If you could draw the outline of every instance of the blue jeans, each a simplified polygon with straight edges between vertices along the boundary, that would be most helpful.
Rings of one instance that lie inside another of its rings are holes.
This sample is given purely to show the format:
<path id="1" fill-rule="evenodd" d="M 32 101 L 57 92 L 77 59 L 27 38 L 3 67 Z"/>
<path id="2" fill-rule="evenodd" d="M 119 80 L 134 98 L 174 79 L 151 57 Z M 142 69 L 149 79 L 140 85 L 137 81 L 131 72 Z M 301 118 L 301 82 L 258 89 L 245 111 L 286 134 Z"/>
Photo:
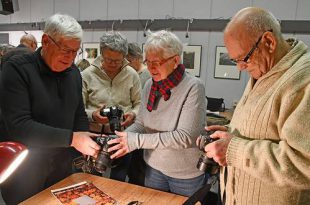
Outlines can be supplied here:
<path id="1" fill-rule="evenodd" d="M 177 194 L 185 196 L 190 196 L 203 186 L 206 183 L 207 179 L 207 175 L 205 174 L 200 175 L 200 176 L 189 179 L 179 179 L 171 177 L 170 177 L 155 169 L 149 166 L 147 166 L 146 171 L 145 182 L 145 186 L 151 188 L 167 192 L 171 192 Z"/>

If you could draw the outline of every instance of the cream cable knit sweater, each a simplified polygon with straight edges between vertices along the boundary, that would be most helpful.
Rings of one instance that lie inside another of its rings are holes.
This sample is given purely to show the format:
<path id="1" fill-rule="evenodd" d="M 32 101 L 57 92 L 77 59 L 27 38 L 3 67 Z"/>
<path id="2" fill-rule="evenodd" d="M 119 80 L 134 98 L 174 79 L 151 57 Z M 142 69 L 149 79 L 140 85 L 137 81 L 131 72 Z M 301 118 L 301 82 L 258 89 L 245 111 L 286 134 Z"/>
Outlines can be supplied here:
<path id="1" fill-rule="evenodd" d="M 254 84 L 251 78 L 240 101 L 236 109 L 230 125 L 231 131 L 235 136 L 229 145 L 227 154 L 228 168 L 228 180 L 226 186 L 224 185 L 223 168 L 221 171 L 221 187 L 222 191 L 226 188 L 226 205 L 303 205 L 310 204 L 310 83 L 310 54 L 307 50 L 307 46 L 302 42 L 298 41 L 291 51 L 278 62 L 272 69 L 272 70 L 262 77 Z"/>

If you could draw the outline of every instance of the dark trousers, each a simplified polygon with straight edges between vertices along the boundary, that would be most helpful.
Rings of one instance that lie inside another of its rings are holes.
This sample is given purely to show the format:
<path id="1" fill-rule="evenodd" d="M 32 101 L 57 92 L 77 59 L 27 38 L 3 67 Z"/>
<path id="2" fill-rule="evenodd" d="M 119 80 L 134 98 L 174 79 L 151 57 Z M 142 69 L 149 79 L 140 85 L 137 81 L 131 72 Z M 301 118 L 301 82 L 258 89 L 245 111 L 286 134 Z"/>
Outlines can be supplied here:
<path id="1" fill-rule="evenodd" d="M 115 167 L 111 168 L 110 177 L 112 179 L 120 181 L 125 181 L 127 174 L 127 172 L 131 162 L 131 153 L 130 153 L 128 154 L 127 154 L 121 158 L 118 159 L 116 159 L 120 161 L 116 163 L 117 165 Z"/>
<path id="2" fill-rule="evenodd" d="M 127 182 L 134 184 L 142 186 L 144 186 L 145 176 L 146 164 L 143 158 L 143 149 L 139 150 L 136 150 L 132 152 L 132 156 L 131 161 L 128 172 L 129 181 Z"/>
<path id="3" fill-rule="evenodd" d="M 30 150 L 28 155 L 25 160 L 21 165 L 1 186 L 1 191 L 3 198 L 7 205 L 15 205 L 32 196 L 63 179 L 71 174 L 72 155 L 69 149 L 62 149 L 52 154 L 44 152 Z"/>

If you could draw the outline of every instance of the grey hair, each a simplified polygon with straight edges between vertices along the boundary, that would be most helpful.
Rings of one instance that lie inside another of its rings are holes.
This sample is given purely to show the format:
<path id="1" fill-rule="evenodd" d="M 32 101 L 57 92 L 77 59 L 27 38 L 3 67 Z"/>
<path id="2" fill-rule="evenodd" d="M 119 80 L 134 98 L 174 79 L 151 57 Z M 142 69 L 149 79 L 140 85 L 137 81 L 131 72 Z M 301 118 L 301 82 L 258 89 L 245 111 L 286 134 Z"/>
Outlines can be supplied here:
<path id="1" fill-rule="evenodd" d="M 283 36 L 282 36 L 280 23 L 272 13 L 268 11 L 261 8 L 253 7 L 248 7 L 239 11 L 231 20 L 227 25 L 224 31 L 225 32 L 236 23 L 240 23 L 244 25 L 244 28 L 249 35 L 249 39 L 255 39 L 264 32 L 272 30 L 273 33 L 277 39 L 282 39 L 283 41 Z"/>
<path id="2" fill-rule="evenodd" d="M 143 56 L 142 50 L 141 49 L 137 43 L 129 43 L 128 46 L 128 54 L 126 54 L 134 57 L 137 58 L 142 58 Z"/>
<path id="3" fill-rule="evenodd" d="M 282 36 L 281 31 L 281 27 L 279 22 L 273 14 L 267 11 L 263 12 L 258 12 L 254 15 L 249 15 L 248 19 L 245 21 L 246 27 L 249 31 L 255 34 L 262 33 L 272 29 L 272 31 L 276 37 L 280 38 Z"/>
<path id="4" fill-rule="evenodd" d="M 20 42 L 21 44 L 27 42 L 32 42 L 37 43 L 36 38 L 31 34 L 26 34 L 22 36 L 20 40 Z"/>
<path id="5" fill-rule="evenodd" d="M 128 52 L 128 43 L 126 37 L 119 32 L 112 31 L 110 32 L 106 32 L 101 36 L 100 41 L 100 49 L 102 53 L 104 49 L 109 49 L 113 51 L 119 52 L 126 56 Z"/>
<path id="6" fill-rule="evenodd" d="M 146 53 L 151 52 L 162 52 L 163 57 L 167 57 L 173 55 L 177 55 L 181 56 L 182 54 L 183 49 L 183 45 L 179 38 L 173 33 L 169 31 L 163 30 L 152 33 L 150 32 L 145 44 L 145 51 Z"/>
<path id="7" fill-rule="evenodd" d="M 61 37 L 77 39 L 82 40 L 83 35 L 83 31 L 81 25 L 72 17 L 68 15 L 60 14 L 54 14 L 54 15 L 48 18 L 45 23 L 44 33 L 45 33 L 55 38 Z"/>

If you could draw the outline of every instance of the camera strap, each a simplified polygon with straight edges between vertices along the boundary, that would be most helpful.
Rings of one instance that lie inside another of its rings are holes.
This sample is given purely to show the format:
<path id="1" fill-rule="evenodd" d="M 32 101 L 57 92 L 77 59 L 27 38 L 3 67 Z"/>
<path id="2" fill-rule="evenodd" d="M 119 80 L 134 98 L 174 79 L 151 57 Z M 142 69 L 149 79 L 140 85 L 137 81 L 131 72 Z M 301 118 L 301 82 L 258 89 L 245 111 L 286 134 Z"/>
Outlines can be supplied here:
<path id="1" fill-rule="evenodd" d="M 183 205 L 194 205 L 198 202 L 200 202 L 201 205 L 217 205 L 218 201 L 218 195 L 215 193 L 210 191 L 212 186 L 217 182 L 219 181 L 218 176 L 216 176 L 214 175 L 209 178 L 207 183 L 201 188 L 197 191 L 184 202 Z"/>

